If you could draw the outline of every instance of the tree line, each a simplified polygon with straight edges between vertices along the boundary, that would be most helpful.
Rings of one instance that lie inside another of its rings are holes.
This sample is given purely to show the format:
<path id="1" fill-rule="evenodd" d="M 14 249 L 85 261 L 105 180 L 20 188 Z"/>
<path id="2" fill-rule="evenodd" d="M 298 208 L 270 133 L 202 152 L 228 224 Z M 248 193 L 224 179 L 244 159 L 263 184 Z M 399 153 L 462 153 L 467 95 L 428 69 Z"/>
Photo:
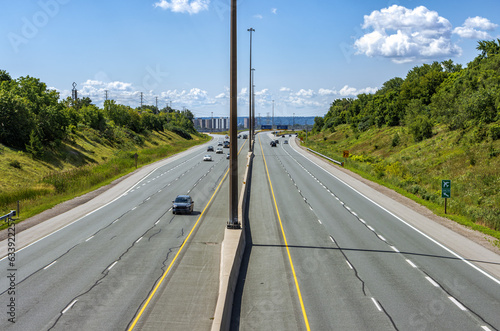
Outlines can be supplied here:
<path id="1" fill-rule="evenodd" d="M 124 105 L 118 104 L 113 100 L 106 100 L 102 108 L 97 107 L 89 97 L 74 100 L 70 97 L 61 100 L 58 92 L 50 89 L 40 79 L 28 76 L 14 79 L 4 70 L 0 70 L 0 144 L 30 153 L 34 156 L 42 156 L 46 149 L 60 144 L 70 133 L 74 133 L 83 128 L 89 128 L 95 130 L 111 141 L 119 142 L 123 136 L 133 137 L 153 131 L 170 130 L 187 139 L 191 139 L 191 134 L 197 134 L 193 124 L 194 115 L 188 110 L 176 110 L 169 107 L 158 109 L 154 106 L 145 106 L 134 108 Z"/>
<path id="2" fill-rule="evenodd" d="M 481 53 L 464 68 L 459 64 L 454 64 L 452 60 L 417 66 L 410 70 L 405 79 L 397 77 L 387 81 L 375 94 L 359 94 L 356 99 L 348 98 L 337 99 L 332 103 L 325 117 L 316 117 L 313 130 L 317 132 L 328 130 L 334 131 L 336 126 L 348 123 L 355 132 L 361 132 L 375 126 L 406 126 L 417 142 L 432 136 L 434 126 L 438 124 L 447 125 L 450 130 L 466 130 L 479 127 L 486 127 L 483 137 L 488 135 L 493 139 L 500 139 L 500 125 L 492 123 L 500 120 L 500 39 L 491 41 L 479 41 L 477 48 Z"/>

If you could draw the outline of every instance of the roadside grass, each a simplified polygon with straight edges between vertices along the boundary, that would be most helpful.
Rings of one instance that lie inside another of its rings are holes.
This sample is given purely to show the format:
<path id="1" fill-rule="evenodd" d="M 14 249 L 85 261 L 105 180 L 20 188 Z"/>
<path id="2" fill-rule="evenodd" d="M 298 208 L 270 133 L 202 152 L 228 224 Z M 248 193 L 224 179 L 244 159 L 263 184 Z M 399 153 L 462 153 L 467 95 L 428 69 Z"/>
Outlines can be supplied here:
<path id="1" fill-rule="evenodd" d="M 92 135 L 80 132 L 71 136 L 69 140 L 57 148 L 52 149 L 42 160 L 34 160 L 28 154 L 16 151 L 0 146 L 0 170 L 2 174 L 0 181 L 0 210 L 2 215 L 16 209 L 17 201 L 20 201 L 20 215 L 15 223 L 20 222 L 60 203 L 74 198 L 108 184 L 117 179 L 135 170 L 135 153 L 137 153 L 137 164 L 138 168 L 165 158 L 207 141 L 211 138 L 203 134 L 199 136 L 193 135 L 192 140 L 186 140 L 171 132 L 167 131 L 158 133 L 152 133 L 142 136 L 143 141 L 139 144 L 130 141 L 114 146 L 108 141 L 97 136 L 88 138 Z M 0 229 L 4 229 L 7 225 L 1 225 Z"/>
<path id="2" fill-rule="evenodd" d="M 353 132 L 349 126 L 344 125 L 336 128 L 335 132 L 324 132 L 309 137 L 306 146 L 339 161 L 345 161 L 345 167 L 363 177 L 385 186 L 425 206 L 437 215 L 445 217 L 498 239 L 494 244 L 500 247 L 500 141 L 478 136 L 477 131 L 450 131 L 444 126 L 434 127 L 434 137 L 417 143 L 413 141 L 413 136 L 403 127 L 396 127 L 373 129 L 363 132 Z M 452 182 L 451 197 L 447 202 L 447 214 L 444 214 L 444 200 L 441 196 L 441 182 L 445 178 Z M 349 151 L 349 158 L 345 160 L 342 158 L 344 149 Z"/>

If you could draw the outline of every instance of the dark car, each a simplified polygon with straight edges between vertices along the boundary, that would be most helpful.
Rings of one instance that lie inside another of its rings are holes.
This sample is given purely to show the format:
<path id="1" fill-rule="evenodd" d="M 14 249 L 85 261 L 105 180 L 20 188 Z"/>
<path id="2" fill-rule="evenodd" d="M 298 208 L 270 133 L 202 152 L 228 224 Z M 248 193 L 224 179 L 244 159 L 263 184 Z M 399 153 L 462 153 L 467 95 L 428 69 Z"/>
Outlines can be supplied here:
<path id="1" fill-rule="evenodd" d="M 214 147 L 212 146 L 208 146 L 207 148 L 207 152 L 213 152 L 214 151 Z"/>
<path id="2" fill-rule="evenodd" d="M 272 147 L 276 147 L 277 146 L 275 141 L 271 141 L 270 146 Z"/>
<path id="3" fill-rule="evenodd" d="M 275 140 L 275 143 L 278 144 L 279 144 L 279 140 Z"/>
<path id="4" fill-rule="evenodd" d="M 230 142 L 228 141 L 224 141 L 223 147 L 225 148 L 229 148 L 230 146 Z"/>
<path id="5" fill-rule="evenodd" d="M 175 200 L 171 201 L 173 202 L 172 211 L 173 214 L 182 213 L 192 214 L 194 206 L 194 202 L 191 197 L 191 196 L 187 195 L 178 195 Z"/>

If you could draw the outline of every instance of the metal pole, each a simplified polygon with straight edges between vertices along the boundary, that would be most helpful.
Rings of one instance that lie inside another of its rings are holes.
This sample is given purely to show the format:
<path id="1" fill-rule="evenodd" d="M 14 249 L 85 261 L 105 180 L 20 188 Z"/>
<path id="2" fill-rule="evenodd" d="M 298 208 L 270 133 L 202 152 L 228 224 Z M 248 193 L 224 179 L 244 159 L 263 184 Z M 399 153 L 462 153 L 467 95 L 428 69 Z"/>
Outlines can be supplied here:
<path id="1" fill-rule="evenodd" d="M 274 100 L 272 100 L 272 129 L 274 129 Z"/>
<path id="2" fill-rule="evenodd" d="M 237 60 L 237 11 L 236 0 L 231 0 L 230 54 L 230 130 L 229 130 L 231 142 L 230 143 L 229 182 L 229 219 L 227 225 L 228 228 L 239 228 L 238 219 L 238 185 L 237 142 Z"/>
<path id="3" fill-rule="evenodd" d="M 249 135 L 250 139 L 249 148 L 249 152 L 253 151 L 252 150 L 252 146 L 251 142 L 253 129 L 252 114 L 252 97 L 253 91 L 252 84 L 253 86 L 252 75 L 252 33 L 256 30 L 252 28 L 250 28 L 246 30 L 250 32 L 250 56 L 249 77 Z"/>

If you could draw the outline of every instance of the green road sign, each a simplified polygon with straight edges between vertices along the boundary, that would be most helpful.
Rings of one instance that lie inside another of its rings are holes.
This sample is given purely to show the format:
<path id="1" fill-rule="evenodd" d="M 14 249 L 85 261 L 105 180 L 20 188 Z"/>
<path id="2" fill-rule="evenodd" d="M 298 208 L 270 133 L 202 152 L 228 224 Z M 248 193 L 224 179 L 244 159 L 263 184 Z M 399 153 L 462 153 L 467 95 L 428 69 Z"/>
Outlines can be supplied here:
<path id="1" fill-rule="evenodd" d="M 450 198 L 451 196 L 451 180 L 442 180 L 442 198 Z"/>

